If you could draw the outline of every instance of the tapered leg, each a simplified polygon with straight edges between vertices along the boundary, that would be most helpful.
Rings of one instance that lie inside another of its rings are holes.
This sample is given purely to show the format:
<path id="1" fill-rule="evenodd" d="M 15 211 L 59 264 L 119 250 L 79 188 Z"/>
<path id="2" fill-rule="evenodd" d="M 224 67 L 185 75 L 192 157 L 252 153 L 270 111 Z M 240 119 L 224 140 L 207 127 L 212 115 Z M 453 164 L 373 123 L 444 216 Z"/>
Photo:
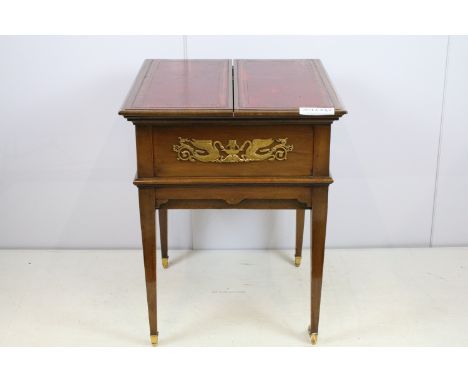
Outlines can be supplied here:
<path id="1" fill-rule="evenodd" d="M 168 268 L 168 237 L 167 218 L 168 220 L 167 213 L 168 215 L 167 209 L 160 209 L 158 210 L 159 214 L 160 236 L 161 248 L 162 260 L 162 264 L 164 268 Z"/>
<path id="2" fill-rule="evenodd" d="M 311 231 L 311 237 L 312 241 L 311 250 L 311 323 L 309 329 L 309 334 L 313 345 L 317 343 L 319 319 L 323 270 L 327 216 L 328 194 L 328 186 L 322 187 L 314 187 L 312 191 Z"/>
<path id="3" fill-rule="evenodd" d="M 295 259 L 295 267 L 299 267 L 301 263 L 302 254 L 303 238 L 304 225 L 305 215 L 305 210 L 303 209 L 297 209 L 296 212 L 296 236 Z"/>
<path id="4" fill-rule="evenodd" d="M 139 199 L 140 217 L 142 236 L 143 252 L 145 273 L 149 319 L 151 343 L 155 346 L 158 342 L 157 317 L 157 305 L 156 250 L 156 231 L 155 208 L 155 195 L 153 189 L 139 189 Z"/>

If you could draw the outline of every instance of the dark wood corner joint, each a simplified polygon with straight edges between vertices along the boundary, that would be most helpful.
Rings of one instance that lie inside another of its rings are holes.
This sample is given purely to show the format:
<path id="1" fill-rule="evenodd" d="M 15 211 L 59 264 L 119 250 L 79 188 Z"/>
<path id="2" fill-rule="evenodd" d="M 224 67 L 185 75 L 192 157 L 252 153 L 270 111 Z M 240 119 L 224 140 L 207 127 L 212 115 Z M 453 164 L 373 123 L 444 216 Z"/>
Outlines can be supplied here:
<path id="1" fill-rule="evenodd" d="M 311 313 L 309 331 L 313 344 L 317 339 L 322 281 L 329 186 L 333 181 L 329 173 L 331 124 L 346 113 L 320 60 L 145 60 L 141 69 L 119 113 L 135 125 L 137 156 L 137 173 L 133 182 L 138 188 L 150 331 L 153 345 L 158 342 L 156 278 L 156 209 L 159 210 L 162 262 L 165 269 L 169 264 L 167 236 L 167 209 L 225 208 L 296 209 L 296 248 L 294 264 L 300 266 L 305 209 L 311 209 Z"/>

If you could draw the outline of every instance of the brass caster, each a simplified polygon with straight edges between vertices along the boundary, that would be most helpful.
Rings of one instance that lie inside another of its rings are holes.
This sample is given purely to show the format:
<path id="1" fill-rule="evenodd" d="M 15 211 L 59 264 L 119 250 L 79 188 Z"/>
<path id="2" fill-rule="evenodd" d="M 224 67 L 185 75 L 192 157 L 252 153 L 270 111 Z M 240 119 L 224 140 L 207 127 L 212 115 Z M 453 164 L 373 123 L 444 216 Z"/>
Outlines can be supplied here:
<path id="1" fill-rule="evenodd" d="M 150 335 L 151 341 L 152 346 L 157 346 L 158 344 L 158 335 Z"/>
<path id="2" fill-rule="evenodd" d="M 318 334 L 316 333 L 311 333 L 310 336 L 311 341 L 312 345 L 316 345 L 318 340 Z"/>
<path id="3" fill-rule="evenodd" d="M 295 256 L 295 258 L 294 263 L 296 267 L 299 267 L 301 263 L 301 258 L 303 257 L 299 256 Z"/>
<path id="4" fill-rule="evenodd" d="M 167 269 L 168 267 L 168 258 L 162 258 L 162 262 L 163 268 Z"/>

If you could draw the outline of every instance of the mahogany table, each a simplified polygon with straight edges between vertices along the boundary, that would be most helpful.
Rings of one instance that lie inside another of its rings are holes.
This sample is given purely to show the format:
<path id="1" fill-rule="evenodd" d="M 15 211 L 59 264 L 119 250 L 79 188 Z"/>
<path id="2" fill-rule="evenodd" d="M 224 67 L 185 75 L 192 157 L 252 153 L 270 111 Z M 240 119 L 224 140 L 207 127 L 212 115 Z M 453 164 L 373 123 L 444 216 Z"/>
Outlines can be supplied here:
<path id="1" fill-rule="evenodd" d="M 158 340 L 156 274 L 156 230 L 155 209 L 159 210 L 162 260 L 164 269 L 168 267 L 167 222 L 167 209 L 235 209 L 296 209 L 296 240 L 295 265 L 300 266 L 305 209 L 311 209 L 311 311 L 309 333 L 313 345 L 317 342 L 327 217 L 328 187 L 333 181 L 329 173 L 330 128 L 332 123 L 346 113 L 320 61 L 314 60 L 145 60 L 143 65 L 119 113 L 134 124 L 136 133 L 137 161 L 137 173 L 134 183 L 138 189 L 151 343 L 156 346 Z"/>

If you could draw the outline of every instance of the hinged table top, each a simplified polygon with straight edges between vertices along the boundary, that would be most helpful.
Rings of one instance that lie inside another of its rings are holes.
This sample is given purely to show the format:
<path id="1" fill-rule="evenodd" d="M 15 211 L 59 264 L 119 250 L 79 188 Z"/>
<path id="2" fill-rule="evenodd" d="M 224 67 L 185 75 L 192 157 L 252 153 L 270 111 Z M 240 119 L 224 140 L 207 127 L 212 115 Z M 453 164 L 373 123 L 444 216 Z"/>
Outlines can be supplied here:
<path id="1" fill-rule="evenodd" d="M 346 113 L 320 61 L 312 59 L 308 60 L 147 60 L 146 59 L 120 112 L 125 117 L 182 118 L 211 118 L 215 117 L 228 118 L 317 118 L 317 115 L 303 115 L 313 109 L 328 110 L 327 118 L 336 119 Z"/>

